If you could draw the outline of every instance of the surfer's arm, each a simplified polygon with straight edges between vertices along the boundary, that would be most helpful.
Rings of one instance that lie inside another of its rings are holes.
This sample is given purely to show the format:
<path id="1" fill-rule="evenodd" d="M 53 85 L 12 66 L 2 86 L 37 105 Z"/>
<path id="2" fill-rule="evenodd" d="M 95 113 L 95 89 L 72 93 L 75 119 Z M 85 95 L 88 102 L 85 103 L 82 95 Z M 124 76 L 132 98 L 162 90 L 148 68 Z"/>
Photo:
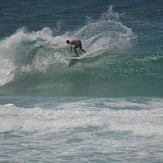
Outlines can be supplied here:
<path id="1" fill-rule="evenodd" d="M 71 49 L 70 53 L 71 55 L 72 51 L 72 44 L 70 44 L 70 51 Z"/>

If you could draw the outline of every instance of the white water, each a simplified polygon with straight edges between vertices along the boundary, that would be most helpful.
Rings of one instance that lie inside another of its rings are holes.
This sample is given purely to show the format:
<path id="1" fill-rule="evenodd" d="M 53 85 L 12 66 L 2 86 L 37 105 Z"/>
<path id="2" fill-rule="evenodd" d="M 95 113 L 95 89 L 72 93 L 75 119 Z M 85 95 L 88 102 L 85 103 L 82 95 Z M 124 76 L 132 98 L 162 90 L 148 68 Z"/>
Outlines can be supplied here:
<path id="1" fill-rule="evenodd" d="M 96 162 L 120 161 L 123 162 L 149 162 L 147 161 L 155 162 L 163 159 L 162 153 L 163 129 L 162 119 L 163 117 L 163 104 L 162 99 L 156 98 L 103 98 L 63 98 L 44 98 L 34 97 L 32 98 L 27 96 L 21 97 L 6 96 L 1 98 L 4 104 L 0 106 L 0 130 L 1 140 L 0 145 L 1 149 L 0 156 L 1 154 L 0 161 L 17 162 L 30 162 L 34 161 L 47 162 L 64 162 L 64 160 L 72 162 L 88 162 L 92 160 Z M 12 103 L 8 103 L 8 101 L 12 101 Z"/>
<path id="2" fill-rule="evenodd" d="M 162 107 L 163 103 L 161 99 L 147 99 L 147 103 L 136 102 L 132 101 L 128 101 L 122 98 L 117 100 L 111 99 L 103 99 L 77 100 L 77 102 L 71 102 L 71 100 L 67 103 L 58 103 L 55 107 L 45 108 L 41 106 L 46 102 L 35 104 L 36 106 L 30 108 L 26 108 L 18 107 L 13 104 L 9 104 L 1 105 L 0 112 L 1 117 L 0 130 L 2 132 L 11 131 L 13 130 L 28 131 L 32 132 L 36 130 L 43 130 L 51 128 L 54 128 L 58 130 L 63 130 L 79 128 L 87 128 L 88 126 L 92 126 L 101 128 L 102 130 L 106 130 L 118 132 L 130 131 L 134 135 L 150 136 L 155 135 L 163 135 L 163 129 L 161 120 L 163 116 Z M 53 100 L 48 104 L 49 105 L 53 105 Z"/>

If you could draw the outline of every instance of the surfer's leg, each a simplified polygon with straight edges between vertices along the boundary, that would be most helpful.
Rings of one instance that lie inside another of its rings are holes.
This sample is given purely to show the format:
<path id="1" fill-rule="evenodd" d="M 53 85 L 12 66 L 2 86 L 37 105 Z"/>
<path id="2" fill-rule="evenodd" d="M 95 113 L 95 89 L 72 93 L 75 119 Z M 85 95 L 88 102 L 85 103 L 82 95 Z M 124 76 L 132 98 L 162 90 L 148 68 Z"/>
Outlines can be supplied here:
<path id="1" fill-rule="evenodd" d="M 79 41 L 79 46 L 80 50 L 81 50 L 85 53 L 87 52 L 83 49 L 81 41 Z"/>
<path id="2" fill-rule="evenodd" d="M 81 47 L 80 50 L 81 50 L 85 53 L 87 52 L 83 49 Z"/>
<path id="3" fill-rule="evenodd" d="M 75 51 L 77 57 L 79 57 L 77 52 L 76 47 L 74 47 L 74 51 Z"/>

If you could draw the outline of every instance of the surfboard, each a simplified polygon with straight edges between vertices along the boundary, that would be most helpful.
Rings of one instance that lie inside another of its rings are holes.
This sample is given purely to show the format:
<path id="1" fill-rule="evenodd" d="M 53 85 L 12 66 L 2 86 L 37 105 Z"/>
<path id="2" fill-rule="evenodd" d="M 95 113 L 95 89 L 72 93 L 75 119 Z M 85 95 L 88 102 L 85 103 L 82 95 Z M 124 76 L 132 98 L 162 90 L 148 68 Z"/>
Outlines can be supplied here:
<path id="1" fill-rule="evenodd" d="M 79 59 L 81 57 L 72 57 L 69 59 Z"/>

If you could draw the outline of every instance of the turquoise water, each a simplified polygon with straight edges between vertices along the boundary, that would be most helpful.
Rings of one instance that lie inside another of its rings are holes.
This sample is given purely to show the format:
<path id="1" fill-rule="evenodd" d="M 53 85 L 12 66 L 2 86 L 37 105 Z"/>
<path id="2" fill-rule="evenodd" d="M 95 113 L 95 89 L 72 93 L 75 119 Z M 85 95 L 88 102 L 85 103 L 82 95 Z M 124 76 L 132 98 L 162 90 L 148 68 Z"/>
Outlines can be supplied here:
<path id="1" fill-rule="evenodd" d="M 0 13 L 1 24 L 0 29 L 0 149 L 0 162 L 41 162 L 45 163 L 54 162 L 98 162 L 133 162 L 137 163 L 142 162 L 161 163 L 163 159 L 162 152 L 162 138 L 163 134 L 162 130 L 163 106 L 163 44 L 163 27 L 162 29 L 163 3 L 161 0 L 153 1 L 138 1 L 134 2 L 126 1 L 119 1 L 91 0 L 86 2 L 70 1 L 34 1 L 30 0 L 26 1 L 2 1 Z M 75 56 L 76 53 L 70 54 L 70 48 L 65 41 L 68 40 L 78 39 L 82 41 L 83 47 L 87 53 L 83 53 L 79 50 L 80 59 L 70 61 L 70 57 Z"/>

